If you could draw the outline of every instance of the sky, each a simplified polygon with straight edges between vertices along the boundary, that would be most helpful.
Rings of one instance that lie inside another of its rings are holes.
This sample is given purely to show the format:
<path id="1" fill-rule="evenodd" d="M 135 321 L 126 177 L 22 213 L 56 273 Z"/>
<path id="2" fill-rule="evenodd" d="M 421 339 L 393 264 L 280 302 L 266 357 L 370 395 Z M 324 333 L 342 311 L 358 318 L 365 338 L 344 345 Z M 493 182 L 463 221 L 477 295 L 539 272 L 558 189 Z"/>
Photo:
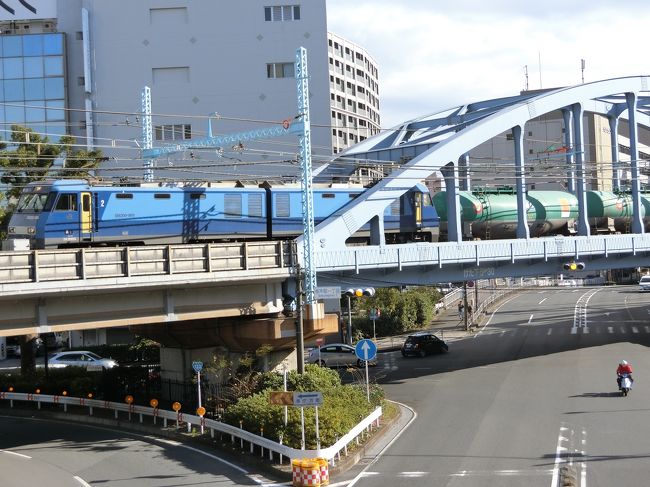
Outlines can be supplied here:
<path id="1" fill-rule="evenodd" d="M 328 30 L 363 47 L 378 63 L 382 127 L 389 128 L 409 120 L 468 103 L 519 94 L 522 90 L 576 85 L 582 82 L 581 59 L 585 60 L 584 81 L 588 82 L 625 76 L 650 75 L 650 56 L 648 51 L 650 16 L 650 3 L 646 0 L 546 0 L 542 2 L 518 0 L 327 0 Z"/>

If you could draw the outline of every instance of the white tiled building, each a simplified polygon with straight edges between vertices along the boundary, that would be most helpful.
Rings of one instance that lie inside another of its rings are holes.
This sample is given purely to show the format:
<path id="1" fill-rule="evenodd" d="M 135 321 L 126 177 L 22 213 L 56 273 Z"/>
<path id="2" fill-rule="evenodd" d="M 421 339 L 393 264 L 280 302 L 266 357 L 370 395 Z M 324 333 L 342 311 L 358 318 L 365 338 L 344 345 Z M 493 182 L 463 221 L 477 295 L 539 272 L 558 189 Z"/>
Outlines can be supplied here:
<path id="1" fill-rule="evenodd" d="M 326 0 L 257 0 L 235 1 L 179 0 L 29 0 L 28 7 L 16 0 L 6 0 L 0 8 L 3 73 L 1 98 L 6 105 L 0 116 L 5 124 L 17 123 L 27 125 L 54 138 L 67 132 L 78 137 L 80 143 L 102 148 L 106 154 L 116 156 L 106 168 L 140 167 L 135 140 L 141 140 L 140 112 L 142 87 L 151 87 L 154 144 L 206 136 L 208 115 L 217 112 L 220 118 L 213 118 L 214 134 L 227 134 L 258 129 L 297 115 L 295 54 L 298 47 L 306 48 L 308 55 L 312 146 L 315 162 L 377 132 L 380 126 L 378 71 L 376 63 L 364 49 L 327 31 Z M 248 142 L 233 152 L 230 147 L 190 155 L 185 153 L 158 162 L 159 166 L 204 165 L 213 178 L 230 171 L 237 176 L 244 166 L 233 169 L 233 160 L 244 161 L 258 173 L 295 171 L 296 136 L 261 142 Z"/>

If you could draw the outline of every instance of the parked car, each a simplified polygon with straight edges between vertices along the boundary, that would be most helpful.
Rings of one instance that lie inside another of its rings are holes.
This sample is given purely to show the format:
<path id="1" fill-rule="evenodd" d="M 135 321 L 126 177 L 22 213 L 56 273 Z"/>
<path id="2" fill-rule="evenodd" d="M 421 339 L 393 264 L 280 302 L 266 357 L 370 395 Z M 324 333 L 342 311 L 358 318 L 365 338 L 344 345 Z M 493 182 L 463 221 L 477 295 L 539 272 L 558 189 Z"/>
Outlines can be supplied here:
<path id="1" fill-rule="evenodd" d="M 365 365 L 365 361 L 358 359 L 355 352 L 355 348 L 349 345 L 340 343 L 331 343 L 311 350 L 308 359 L 308 363 L 318 364 L 325 367 L 357 366 L 361 367 Z M 376 364 L 372 360 L 369 364 Z"/>
<path id="2" fill-rule="evenodd" d="M 417 356 L 424 357 L 427 355 L 434 353 L 444 353 L 448 352 L 448 345 L 441 339 L 429 332 L 420 332 L 408 336 L 405 341 L 401 349 L 401 352 L 404 357 L 411 356 Z"/>
<path id="3" fill-rule="evenodd" d="M 650 275 L 645 275 L 640 278 L 639 285 L 639 290 L 642 291 L 650 291 Z"/>
<path id="4" fill-rule="evenodd" d="M 22 350 L 17 338 L 13 337 L 8 337 L 6 347 L 8 357 L 12 357 L 20 358 L 22 354 Z M 41 356 L 44 352 L 44 348 L 43 341 L 41 338 L 37 338 L 30 342 L 34 352 L 34 356 Z"/>
<path id="5" fill-rule="evenodd" d="M 119 364 L 112 359 L 103 358 L 92 352 L 88 351 L 67 351 L 53 354 L 52 356 L 48 358 L 48 365 L 57 366 L 61 365 L 66 366 L 72 366 L 83 367 L 89 370 L 100 370 L 113 368 Z"/>

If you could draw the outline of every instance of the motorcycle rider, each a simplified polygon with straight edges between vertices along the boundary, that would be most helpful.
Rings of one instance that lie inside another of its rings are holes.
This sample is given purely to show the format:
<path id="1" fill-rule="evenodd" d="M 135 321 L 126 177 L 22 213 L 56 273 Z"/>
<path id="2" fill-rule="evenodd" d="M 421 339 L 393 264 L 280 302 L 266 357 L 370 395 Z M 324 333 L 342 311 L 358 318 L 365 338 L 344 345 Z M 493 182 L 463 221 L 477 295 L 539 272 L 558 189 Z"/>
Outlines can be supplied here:
<path id="1" fill-rule="evenodd" d="M 619 363 L 616 371 L 617 377 L 617 383 L 620 390 L 622 375 L 626 373 L 629 377 L 631 382 L 633 382 L 632 375 L 633 370 L 631 365 L 627 361 L 623 360 Z"/>

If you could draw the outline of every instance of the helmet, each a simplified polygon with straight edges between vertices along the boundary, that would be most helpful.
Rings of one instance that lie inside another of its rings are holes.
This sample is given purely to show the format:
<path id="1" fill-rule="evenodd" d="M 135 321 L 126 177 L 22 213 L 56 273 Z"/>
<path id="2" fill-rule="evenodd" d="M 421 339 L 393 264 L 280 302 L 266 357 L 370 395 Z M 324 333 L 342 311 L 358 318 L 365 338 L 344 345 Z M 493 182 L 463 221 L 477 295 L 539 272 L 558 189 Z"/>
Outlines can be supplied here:
<path id="1" fill-rule="evenodd" d="M 623 360 L 620 362 L 620 365 L 627 365 L 628 363 L 627 361 Z"/>

